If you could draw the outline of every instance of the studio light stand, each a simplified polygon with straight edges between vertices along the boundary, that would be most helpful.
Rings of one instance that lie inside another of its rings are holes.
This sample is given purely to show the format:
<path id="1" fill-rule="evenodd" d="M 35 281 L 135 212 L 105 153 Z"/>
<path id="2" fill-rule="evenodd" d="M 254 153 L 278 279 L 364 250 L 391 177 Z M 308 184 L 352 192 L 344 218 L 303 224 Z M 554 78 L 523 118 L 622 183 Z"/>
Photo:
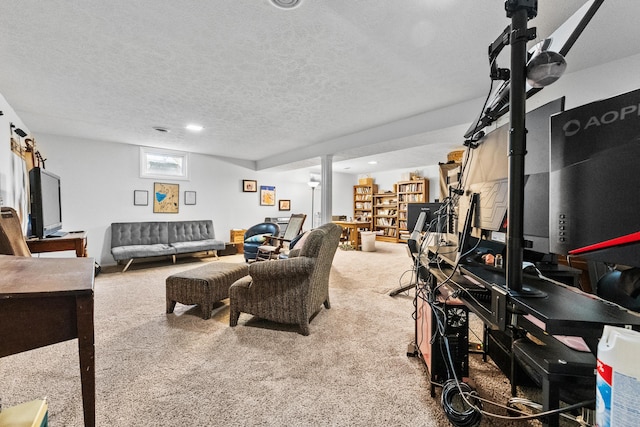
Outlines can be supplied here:
<path id="1" fill-rule="evenodd" d="M 507 17 L 511 18 L 510 44 L 511 48 L 509 119 L 510 126 L 509 137 L 508 166 L 508 216 L 506 258 L 506 281 L 510 294 L 514 296 L 545 296 L 539 291 L 523 286 L 523 274 L 522 270 L 524 238 L 523 226 L 524 220 L 524 180 L 526 145 L 526 86 L 527 42 L 535 37 L 535 28 L 530 31 L 527 27 L 528 20 L 537 17 L 537 0 L 506 0 L 505 5 Z"/>

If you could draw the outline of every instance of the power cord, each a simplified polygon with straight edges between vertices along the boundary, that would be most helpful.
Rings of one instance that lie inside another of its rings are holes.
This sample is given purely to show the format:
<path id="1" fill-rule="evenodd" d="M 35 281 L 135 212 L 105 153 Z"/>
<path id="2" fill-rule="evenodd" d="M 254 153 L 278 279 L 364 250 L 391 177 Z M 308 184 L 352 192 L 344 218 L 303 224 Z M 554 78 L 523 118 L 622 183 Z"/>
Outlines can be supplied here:
<path id="1" fill-rule="evenodd" d="M 442 389 L 441 402 L 444 412 L 451 423 L 457 427 L 474 427 L 479 425 L 482 418 L 482 414 L 479 410 L 482 406 L 480 401 L 474 398 L 475 393 L 470 386 L 466 383 L 451 379 L 445 382 Z M 470 400 L 473 401 L 473 406 L 466 403 Z"/>

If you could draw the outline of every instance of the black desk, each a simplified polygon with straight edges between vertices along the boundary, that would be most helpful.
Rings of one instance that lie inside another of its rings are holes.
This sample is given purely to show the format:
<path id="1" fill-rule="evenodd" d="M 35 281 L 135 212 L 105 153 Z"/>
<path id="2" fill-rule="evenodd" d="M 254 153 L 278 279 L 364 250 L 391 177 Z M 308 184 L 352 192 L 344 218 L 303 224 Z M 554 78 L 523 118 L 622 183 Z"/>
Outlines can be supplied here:
<path id="1" fill-rule="evenodd" d="M 504 275 L 499 272 L 479 266 L 463 266 L 451 278 L 463 287 L 472 290 L 470 294 L 462 292 L 458 298 L 483 321 L 488 329 L 504 331 L 512 338 L 510 346 L 506 345 L 511 361 L 511 372 L 512 392 L 514 392 L 514 373 L 513 340 L 517 339 L 521 332 L 528 332 L 535 336 L 543 336 L 560 344 L 551 335 L 579 336 L 583 338 L 591 350 L 593 354 L 577 352 L 561 345 L 553 347 L 570 355 L 569 359 L 578 363 L 550 365 L 543 350 L 530 348 L 524 344 L 515 349 L 521 360 L 527 360 L 529 367 L 537 367 L 543 375 L 543 410 L 554 409 L 559 406 L 559 394 L 556 385 L 568 378 L 587 378 L 594 375 L 597 342 L 602 333 L 605 324 L 631 328 L 640 331 L 640 315 L 606 301 L 594 295 L 585 293 L 576 288 L 525 275 L 523 281 L 526 286 L 543 292 L 547 295 L 542 298 L 536 298 L 510 295 L 506 289 Z M 443 263 L 437 268 L 429 269 L 439 283 L 451 273 L 451 267 Z M 493 293 L 484 298 L 474 298 L 473 289 L 483 287 Z M 558 416 L 552 416 L 545 421 L 543 425 L 558 426 Z"/>
<path id="2" fill-rule="evenodd" d="M 601 336 L 605 324 L 640 330 L 640 315 L 604 300 L 595 295 L 583 292 L 576 288 L 540 279 L 534 276 L 525 275 L 523 281 L 526 286 L 543 292 L 547 296 L 540 298 L 508 295 L 508 303 L 514 313 L 523 313 L 532 315 L 543 323 L 541 330 L 551 335 L 581 336 L 585 340 L 595 354 L 597 346 L 597 341 Z M 504 287 L 505 280 L 502 274 L 476 266 L 462 266 L 461 270 L 469 276 L 488 287 L 497 284 Z M 533 323 L 521 320 L 523 316 L 517 316 L 516 322 L 524 323 L 524 329 L 528 330 Z"/>
<path id="3" fill-rule="evenodd" d="M 561 285 L 538 279 L 529 279 L 526 284 L 545 293 L 548 297 L 542 298 L 511 297 L 510 299 L 516 308 L 525 311 L 545 323 L 544 331 L 553 335 L 559 335 L 580 336 L 584 338 L 600 338 L 605 324 L 631 328 L 640 331 L 640 316 L 637 314 L 600 298 L 595 295 L 585 293 L 570 287 Z"/>

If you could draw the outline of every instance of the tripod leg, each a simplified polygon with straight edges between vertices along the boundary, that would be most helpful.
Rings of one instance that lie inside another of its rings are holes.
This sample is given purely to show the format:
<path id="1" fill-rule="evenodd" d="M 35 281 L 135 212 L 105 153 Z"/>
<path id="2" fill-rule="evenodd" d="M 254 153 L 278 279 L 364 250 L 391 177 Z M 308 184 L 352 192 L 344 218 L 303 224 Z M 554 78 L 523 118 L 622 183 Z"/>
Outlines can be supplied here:
<path id="1" fill-rule="evenodd" d="M 404 292 L 411 289 L 415 287 L 415 284 L 411 284 L 404 286 L 394 290 L 389 293 L 389 296 L 393 296 L 392 297 L 402 292 Z"/>

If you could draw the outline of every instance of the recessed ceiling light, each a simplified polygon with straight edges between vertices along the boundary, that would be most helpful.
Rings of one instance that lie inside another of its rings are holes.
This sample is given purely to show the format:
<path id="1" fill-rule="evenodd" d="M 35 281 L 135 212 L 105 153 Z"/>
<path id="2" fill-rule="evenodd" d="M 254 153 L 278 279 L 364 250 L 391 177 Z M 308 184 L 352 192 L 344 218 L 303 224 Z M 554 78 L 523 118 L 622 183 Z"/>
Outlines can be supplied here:
<path id="1" fill-rule="evenodd" d="M 158 126 L 154 126 L 153 129 L 159 132 L 165 133 L 169 133 L 170 131 L 170 129 L 164 127 Z"/>
<path id="2" fill-rule="evenodd" d="M 271 0 L 271 3 L 275 6 L 279 8 L 286 9 L 292 9 L 300 5 L 302 0 Z"/>
<path id="3" fill-rule="evenodd" d="M 203 126 L 195 124 L 190 124 L 184 127 L 186 128 L 186 129 L 191 131 L 198 132 L 202 130 L 203 130 Z"/>
<path id="4" fill-rule="evenodd" d="M 375 161 L 369 161 L 368 164 L 373 165 L 377 164 L 379 162 Z"/>

